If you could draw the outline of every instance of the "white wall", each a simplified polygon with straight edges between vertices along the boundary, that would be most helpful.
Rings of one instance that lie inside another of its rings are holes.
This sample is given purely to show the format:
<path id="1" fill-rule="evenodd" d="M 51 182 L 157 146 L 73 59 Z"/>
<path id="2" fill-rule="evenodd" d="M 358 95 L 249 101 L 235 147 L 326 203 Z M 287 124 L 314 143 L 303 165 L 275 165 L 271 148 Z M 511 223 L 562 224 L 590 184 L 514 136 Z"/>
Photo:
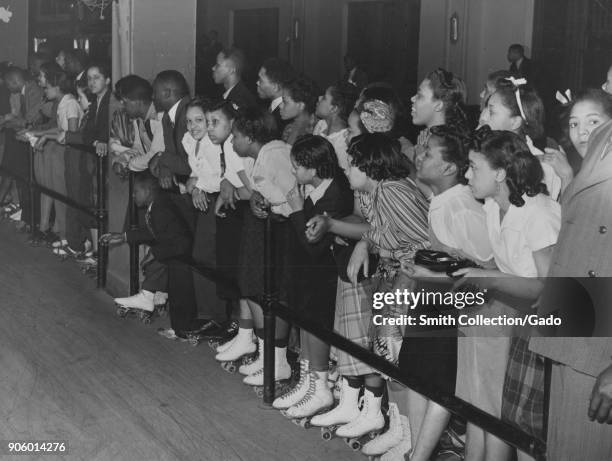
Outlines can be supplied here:
<path id="1" fill-rule="evenodd" d="M 430 71 L 441 66 L 458 73 L 466 80 L 468 91 L 468 102 L 478 103 L 478 96 L 487 74 L 492 71 L 509 67 L 506 56 L 508 46 L 513 43 L 521 43 L 526 46 L 526 55 L 530 55 L 533 28 L 534 0 L 423 0 L 421 4 L 421 14 L 419 56 L 419 75 L 421 79 Z M 460 20 L 460 39 L 465 41 L 453 48 L 449 43 L 448 33 L 450 18 L 454 11 L 458 12 Z"/>

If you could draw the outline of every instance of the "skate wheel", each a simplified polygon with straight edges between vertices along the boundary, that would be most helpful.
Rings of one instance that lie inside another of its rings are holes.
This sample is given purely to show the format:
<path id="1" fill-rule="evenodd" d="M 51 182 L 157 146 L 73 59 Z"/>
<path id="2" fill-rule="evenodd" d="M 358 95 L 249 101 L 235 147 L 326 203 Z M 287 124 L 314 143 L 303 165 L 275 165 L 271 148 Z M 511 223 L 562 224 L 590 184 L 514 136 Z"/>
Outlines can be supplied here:
<path id="1" fill-rule="evenodd" d="M 141 319 L 142 323 L 146 324 L 150 324 L 151 322 L 151 318 L 148 316 L 146 316 Z"/>
<path id="2" fill-rule="evenodd" d="M 263 398 L 263 387 L 256 386 L 255 388 L 254 386 L 254 391 L 258 398 Z"/>
<path id="3" fill-rule="evenodd" d="M 199 343 L 199 340 L 196 338 L 189 338 L 188 340 L 189 344 L 193 347 L 197 347 Z"/>
<path id="4" fill-rule="evenodd" d="M 379 436 L 380 434 L 380 432 L 370 432 L 368 435 L 369 439 L 372 440 Z"/>
<path id="5" fill-rule="evenodd" d="M 119 317 L 124 318 L 127 316 L 127 311 L 125 308 L 121 307 L 117 307 L 116 313 Z"/>
<path id="6" fill-rule="evenodd" d="M 313 427 L 311 423 L 309 418 L 304 421 L 302 426 L 303 426 L 304 429 L 309 429 Z"/>
<path id="7" fill-rule="evenodd" d="M 346 442 L 353 451 L 359 451 L 361 448 L 361 444 L 359 440 L 357 439 L 347 439 Z"/>
<path id="8" fill-rule="evenodd" d="M 330 441 L 333 437 L 333 434 L 329 429 L 325 428 L 321 428 L 321 435 L 322 439 L 326 441 Z"/>

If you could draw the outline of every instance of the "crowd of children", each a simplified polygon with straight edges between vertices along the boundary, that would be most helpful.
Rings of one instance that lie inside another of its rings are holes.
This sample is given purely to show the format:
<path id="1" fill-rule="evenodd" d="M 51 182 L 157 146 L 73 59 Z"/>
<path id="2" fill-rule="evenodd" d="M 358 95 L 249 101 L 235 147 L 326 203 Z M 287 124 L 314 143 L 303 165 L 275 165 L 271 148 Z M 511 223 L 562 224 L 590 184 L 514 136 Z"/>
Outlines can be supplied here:
<path id="1" fill-rule="evenodd" d="M 376 82 L 358 87 L 353 78 L 319 90 L 313 80 L 294 71 L 288 63 L 278 58 L 267 59 L 259 68 L 256 97 L 241 78 L 246 59 L 240 49 L 221 50 L 211 73 L 224 94 L 191 97 L 185 78 L 175 70 L 161 71 L 152 82 L 135 75 L 125 76 L 113 85 L 120 109 L 112 113 L 110 72 L 104 64 L 83 62 L 74 52 L 63 50 L 54 58 L 37 54 L 36 76 L 16 67 L 3 67 L 0 101 L 4 167 L 25 178 L 30 170 L 28 150 L 31 146 L 37 183 L 87 204 L 95 204 L 95 157 L 83 150 L 110 157 L 113 171 L 120 176 L 134 175 L 133 201 L 142 209 L 139 229 L 128 226 L 99 237 L 89 217 L 42 193 L 32 204 L 25 188 L 6 175 L 0 186 L 2 207 L 28 235 L 31 245 L 48 244 L 59 257 L 75 256 L 86 264 L 96 265 L 97 244 L 146 244 L 141 291 L 135 296 L 115 299 L 124 313 L 135 309 L 149 319 L 157 306 L 169 301 L 170 327 L 159 332 L 171 339 L 220 338 L 215 358 L 222 363 L 237 362 L 246 385 L 263 385 L 263 309 L 266 222 L 270 220 L 275 291 L 280 303 L 399 366 L 404 371 L 439 392 L 457 396 L 480 409 L 539 438 L 546 438 L 545 358 L 554 359 L 554 370 L 548 427 L 548 459 L 608 459 L 612 456 L 611 431 L 604 423 L 612 423 L 612 341 L 605 339 L 576 341 L 572 357 L 558 355 L 564 343 L 548 347 L 560 338 L 533 338 L 508 326 L 411 326 L 374 322 L 374 315 L 396 320 L 409 313 L 432 318 L 457 311 L 439 304 L 409 306 L 396 300 L 374 309 L 374 294 L 408 290 L 449 293 L 463 290 L 487 292 L 486 302 L 469 312 L 489 317 L 516 318 L 550 308 L 543 300 L 548 275 L 592 278 L 610 275 L 606 242 L 578 253 L 576 222 L 593 228 L 591 238 L 605 238 L 611 213 L 572 202 L 592 193 L 592 203 L 601 203 L 612 175 L 608 161 L 612 99 L 606 87 L 562 95 L 564 139 L 555 142 L 544 131 L 545 105 L 535 89 L 519 70 L 492 72 L 484 83 L 477 127 L 469 121 L 464 80 L 441 68 L 428 73 L 407 106 L 387 83 Z M 293 336 L 291 324 L 277 318 L 274 347 L 276 381 L 292 378 L 288 346 L 299 352 L 299 377 L 272 405 L 290 418 L 308 418 L 311 425 L 329 428 L 338 436 L 353 439 L 372 433 L 383 433 L 363 446 L 363 453 L 389 459 L 430 460 L 453 424 L 449 409 L 387 378 L 372 367 L 304 330 Z M 468 460 L 531 459 L 527 454 L 469 422 L 462 443 L 450 446 Z M 462 267 L 445 271 L 418 261 L 423 253 L 461 262 Z M 559 394 L 589 404 L 571 414 L 560 410 Z M 604 296 L 593 296 L 594 324 L 606 323 Z M 405 138 L 404 117 L 423 129 L 415 140 Z M 564 379 L 577 373 L 582 387 L 564 389 Z M 336 395 L 332 392 L 330 360 L 337 375 Z M 37 217 L 33 229 L 25 224 L 33 206 Z M 566 259 L 590 269 L 574 271 Z M 595 354 L 599 361 L 579 360 Z M 594 143 L 590 134 L 603 133 Z"/>

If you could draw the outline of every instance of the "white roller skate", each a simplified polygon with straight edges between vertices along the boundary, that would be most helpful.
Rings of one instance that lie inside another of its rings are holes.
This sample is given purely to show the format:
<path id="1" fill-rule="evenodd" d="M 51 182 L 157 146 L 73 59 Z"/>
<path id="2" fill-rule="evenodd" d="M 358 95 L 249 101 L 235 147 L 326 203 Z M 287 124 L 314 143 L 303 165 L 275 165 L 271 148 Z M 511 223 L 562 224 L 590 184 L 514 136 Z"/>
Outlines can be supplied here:
<path id="1" fill-rule="evenodd" d="M 284 412 L 286 416 L 290 418 L 297 424 L 305 428 L 311 427 L 311 420 L 314 415 L 319 414 L 327 410 L 332 406 L 334 401 L 332 393 L 327 384 L 327 373 L 311 372 L 310 377 L 309 388 L 304 398 L 294 405 L 290 407 Z"/>
<path id="2" fill-rule="evenodd" d="M 405 416 L 401 416 L 398 408 L 395 403 L 389 403 L 389 429 L 384 433 L 364 445 L 362 449 L 362 454 L 369 456 L 379 456 L 386 452 L 397 445 L 402 441 L 403 435 L 402 422 L 401 418 L 405 418 Z"/>
<path id="3" fill-rule="evenodd" d="M 263 368 L 263 360 L 264 346 L 264 342 L 262 338 L 257 338 L 258 344 L 258 355 L 256 359 L 252 362 L 248 364 L 241 365 L 237 371 L 241 374 L 247 376 L 251 375 L 255 373 L 259 370 Z"/>
<path id="4" fill-rule="evenodd" d="M 168 299 L 168 295 L 166 292 L 156 291 L 154 295 L 153 302 L 155 310 L 160 315 L 167 315 L 168 309 L 168 304 L 167 306 Z"/>
<path id="5" fill-rule="evenodd" d="M 287 380 L 291 377 L 292 373 L 291 367 L 288 363 L 286 353 L 288 352 L 286 347 L 281 348 L 275 347 L 275 367 L 274 377 L 275 381 L 280 381 Z M 247 376 L 243 379 L 243 383 L 253 386 L 263 386 L 264 377 L 263 360 L 263 354 L 260 352 L 261 363 L 262 367 L 252 374 Z M 259 343 L 263 345 L 263 340 Z"/>
<path id="6" fill-rule="evenodd" d="M 412 450 L 411 439 L 411 433 L 409 421 L 406 416 L 401 415 L 400 417 L 402 430 L 402 438 L 400 442 L 381 456 L 380 461 L 403 461 L 406 459 L 406 455 L 410 455 Z"/>
<path id="7" fill-rule="evenodd" d="M 313 417 L 310 421 L 312 425 L 321 427 L 321 435 L 324 440 L 330 440 L 334 435 L 335 431 L 339 425 L 346 424 L 358 418 L 360 413 L 358 405 L 360 388 L 354 388 L 350 387 L 346 379 L 341 378 L 341 388 L 339 402 L 337 406 L 330 411 Z"/>
<path id="8" fill-rule="evenodd" d="M 220 361 L 223 369 L 231 373 L 235 373 L 238 367 L 242 362 L 242 358 L 255 353 L 257 349 L 257 345 L 253 342 L 253 330 L 240 328 L 237 335 L 231 342 L 231 346 L 218 353 L 215 357 L 216 360 Z"/>
<path id="9" fill-rule="evenodd" d="M 297 383 L 290 391 L 274 400 L 272 404 L 273 408 L 280 410 L 284 410 L 294 405 L 304 398 L 309 389 L 310 382 L 309 361 L 303 358 L 300 362 L 300 377 Z"/>
<path id="10" fill-rule="evenodd" d="M 155 309 L 154 300 L 154 293 L 146 290 L 141 290 L 139 293 L 130 297 L 122 298 L 115 298 L 114 300 L 117 306 L 117 315 L 124 318 L 129 315 L 132 314 L 136 315 L 143 323 L 147 324 L 151 322 L 151 317 Z"/>
<path id="11" fill-rule="evenodd" d="M 367 435 L 371 440 L 378 435 L 385 425 L 384 417 L 381 411 L 382 396 L 376 398 L 370 390 L 365 389 L 363 399 L 363 404 L 358 417 L 349 423 L 341 426 L 336 430 L 336 436 L 345 438 L 348 445 L 354 450 L 360 450 L 362 445 L 361 438 Z"/>

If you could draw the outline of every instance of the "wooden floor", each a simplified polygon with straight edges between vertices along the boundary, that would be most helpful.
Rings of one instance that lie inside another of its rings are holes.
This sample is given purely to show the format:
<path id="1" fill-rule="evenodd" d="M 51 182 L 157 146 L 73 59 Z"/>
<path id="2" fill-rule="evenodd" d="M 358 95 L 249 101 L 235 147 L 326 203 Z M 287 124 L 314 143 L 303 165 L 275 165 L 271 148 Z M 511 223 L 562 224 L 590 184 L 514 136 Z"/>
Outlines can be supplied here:
<path id="1" fill-rule="evenodd" d="M 19 457 L 11 459 L 146 460 L 333 460 L 364 459 L 362 455 L 353 452 L 340 440 L 322 442 L 317 429 L 305 430 L 290 423 L 276 411 L 265 409 L 250 388 L 242 383 L 238 375 L 227 374 L 215 363 L 212 350 L 204 345 L 196 347 L 162 338 L 155 331 L 167 321 L 158 320 L 147 326 L 134 319 L 120 319 L 115 314 L 112 299 L 104 292 L 95 290 L 95 282 L 80 273 L 75 263 L 58 261 L 47 249 L 27 247 L 24 236 L 15 233 L 10 223 L 0 222 L 0 440 L 68 440 L 70 453 L 66 456 Z"/>

